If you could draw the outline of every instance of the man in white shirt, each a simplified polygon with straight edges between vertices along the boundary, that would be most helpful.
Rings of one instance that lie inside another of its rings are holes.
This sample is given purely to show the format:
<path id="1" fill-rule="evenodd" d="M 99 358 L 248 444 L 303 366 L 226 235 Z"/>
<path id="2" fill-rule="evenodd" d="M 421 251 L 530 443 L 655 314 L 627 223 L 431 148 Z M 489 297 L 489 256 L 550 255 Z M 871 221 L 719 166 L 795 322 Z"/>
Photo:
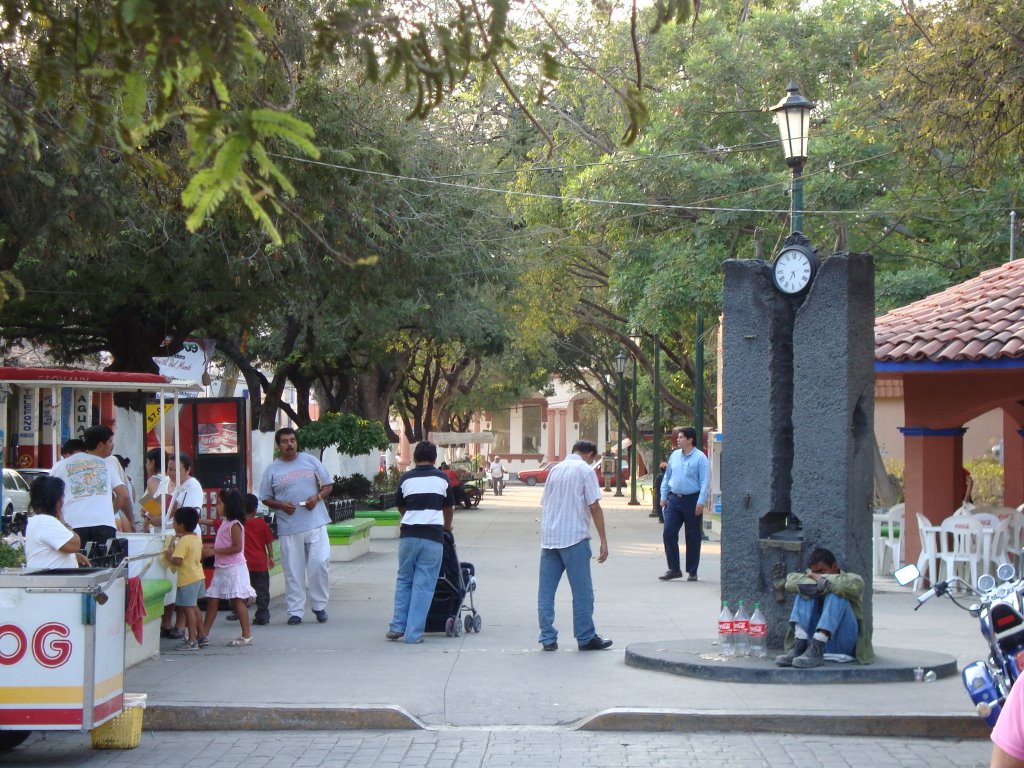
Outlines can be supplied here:
<path id="1" fill-rule="evenodd" d="M 489 468 L 493 488 L 495 495 L 500 496 L 503 494 L 503 490 L 505 483 L 505 469 L 500 456 L 495 456 Z"/>
<path id="2" fill-rule="evenodd" d="M 557 631 L 554 627 L 554 608 L 555 594 L 563 573 L 567 574 L 572 594 L 574 634 L 580 651 L 602 650 L 612 646 L 612 640 L 597 635 L 593 620 L 594 597 L 590 568 L 591 553 L 590 538 L 591 519 L 601 541 L 597 562 L 602 563 L 609 557 L 603 513 L 600 503 L 601 491 L 591 465 L 597 455 L 597 445 L 588 441 L 578 441 L 573 447 L 573 453 L 555 467 L 548 476 L 542 497 L 541 546 L 538 598 L 538 612 L 540 627 L 540 641 L 545 651 L 557 651 Z"/>
<path id="3" fill-rule="evenodd" d="M 83 437 L 86 447 L 86 452 L 74 454 L 56 463 L 49 474 L 64 480 L 65 488 L 63 517 L 79 536 L 83 549 L 90 541 L 103 544 L 116 537 L 114 514 L 115 501 L 121 509 L 129 500 L 127 489 L 112 466 L 104 460 L 113 453 L 114 432 L 106 425 L 96 425 L 85 430 Z"/>

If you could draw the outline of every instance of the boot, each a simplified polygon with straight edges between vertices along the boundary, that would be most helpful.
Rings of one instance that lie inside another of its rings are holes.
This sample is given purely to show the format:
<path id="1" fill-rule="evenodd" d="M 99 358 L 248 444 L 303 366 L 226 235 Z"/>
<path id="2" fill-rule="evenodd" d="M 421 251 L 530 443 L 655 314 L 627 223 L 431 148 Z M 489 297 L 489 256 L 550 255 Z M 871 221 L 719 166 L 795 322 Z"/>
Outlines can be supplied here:
<path id="1" fill-rule="evenodd" d="M 777 656 L 775 660 L 775 665 L 782 667 L 793 667 L 794 659 L 804 654 L 808 647 L 808 639 L 804 638 L 797 638 L 791 648 L 786 654 Z"/>
<path id="2" fill-rule="evenodd" d="M 795 668 L 805 669 L 819 666 L 823 664 L 825 643 L 819 640 L 811 639 L 809 644 L 805 653 L 793 660 L 792 665 Z"/>

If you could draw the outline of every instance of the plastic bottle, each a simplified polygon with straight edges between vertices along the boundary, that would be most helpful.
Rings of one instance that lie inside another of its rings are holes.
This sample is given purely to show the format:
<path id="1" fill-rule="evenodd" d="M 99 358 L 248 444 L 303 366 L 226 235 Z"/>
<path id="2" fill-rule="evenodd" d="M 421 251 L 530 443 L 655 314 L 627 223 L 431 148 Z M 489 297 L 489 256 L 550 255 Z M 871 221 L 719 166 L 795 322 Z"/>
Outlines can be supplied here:
<path id="1" fill-rule="evenodd" d="M 738 600 L 737 610 L 733 620 L 733 641 L 734 651 L 736 656 L 745 657 L 749 655 L 750 649 L 749 634 L 749 617 L 744 606 L 744 600 Z"/>
<path id="2" fill-rule="evenodd" d="M 764 658 L 767 656 L 766 639 L 766 621 L 760 609 L 760 604 L 758 601 L 755 605 L 754 612 L 749 621 L 748 628 L 748 632 L 750 648 L 750 655 L 755 658 Z"/>
<path id="3" fill-rule="evenodd" d="M 735 652 L 733 643 L 734 631 L 733 614 L 729 607 L 728 601 L 723 601 L 722 606 L 722 610 L 719 617 L 718 625 L 720 652 L 723 656 L 734 656 Z"/>

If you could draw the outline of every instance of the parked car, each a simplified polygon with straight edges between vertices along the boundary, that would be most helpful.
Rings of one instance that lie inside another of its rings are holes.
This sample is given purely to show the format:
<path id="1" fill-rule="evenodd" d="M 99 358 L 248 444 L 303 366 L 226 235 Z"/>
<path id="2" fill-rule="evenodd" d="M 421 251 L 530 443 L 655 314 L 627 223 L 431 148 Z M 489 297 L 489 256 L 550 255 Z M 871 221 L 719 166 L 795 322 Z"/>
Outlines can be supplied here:
<path id="1" fill-rule="evenodd" d="M 24 533 L 29 504 L 29 485 L 19 472 L 10 468 L 3 468 L 3 508 L 1 529 L 3 536 L 13 532 Z"/>
<path id="2" fill-rule="evenodd" d="M 561 462 L 556 461 L 543 463 L 538 469 L 529 469 L 518 472 L 517 476 L 520 481 L 532 487 L 540 483 L 544 483 L 547 479 L 549 472 Z"/>
<path id="3" fill-rule="evenodd" d="M 559 461 L 544 462 L 539 468 L 520 471 L 517 476 L 519 480 L 530 486 L 546 482 L 548 475 L 552 469 L 560 463 Z M 604 485 L 604 477 L 601 471 L 601 461 L 599 458 L 592 466 L 594 469 L 599 485 Z M 630 474 L 628 464 L 624 459 L 622 465 L 622 477 L 624 483 L 629 481 Z"/>
<path id="4" fill-rule="evenodd" d="M 41 476 L 45 476 L 49 475 L 50 471 L 49 469 L 37 468 L 19 468 L 17 471 L 30 487 L 34 480 Z"/>

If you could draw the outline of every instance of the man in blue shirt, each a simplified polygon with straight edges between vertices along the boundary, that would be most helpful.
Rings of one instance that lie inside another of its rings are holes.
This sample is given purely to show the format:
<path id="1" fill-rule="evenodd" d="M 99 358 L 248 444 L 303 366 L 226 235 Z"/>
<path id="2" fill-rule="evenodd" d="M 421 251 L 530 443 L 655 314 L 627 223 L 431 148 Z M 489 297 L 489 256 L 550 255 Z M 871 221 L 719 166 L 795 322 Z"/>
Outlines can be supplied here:
<path id="1" fill-rule="evenodd" d="M 663 538 L 668 567 L 668 571 L 659 578 L 664 581 L 682 578 L 679 550 L 679 530 L 683 527 L 686 547 L 685 558 L 687 581 L 696 581 L 700 555 L 703 514 L 708 492 L 708 460 L 702 451 L 695 449 L 696 431 L 691 427 L 685 427 L 679 431 L 677 439 L 678 448 L 669 458 L 660 489 L 662 510 L 664 519 Z"/>

